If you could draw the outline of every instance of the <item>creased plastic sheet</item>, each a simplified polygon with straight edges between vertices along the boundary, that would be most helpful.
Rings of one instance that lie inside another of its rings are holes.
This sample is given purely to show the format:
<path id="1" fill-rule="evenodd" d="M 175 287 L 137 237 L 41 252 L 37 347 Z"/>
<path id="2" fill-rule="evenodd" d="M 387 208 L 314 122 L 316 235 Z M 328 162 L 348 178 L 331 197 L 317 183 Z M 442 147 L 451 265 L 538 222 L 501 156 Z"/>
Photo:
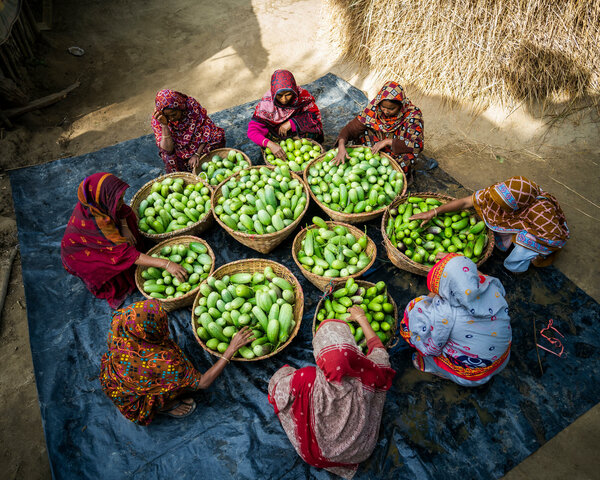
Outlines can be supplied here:
<path id="1" fill-rule="evenodd" d="M 302 275 L 291 258 L 291 246 L 295 232 L 268 256 L 259 254 L 234 241 L 217 224 L 203 235 L 215 252 L 218 266 L 242 258 L 270 258 L 289 267 L 303 286 L 306 301 L 305 313 L 299 334 L 288 348 L 273 358 L 258 362 L 231 362 L 209 390 L 197 394 L 198 409 L 182 421 L 160 416 L 148 427 L 139 427 L 125 419 L 101 390 L 98 379 L 101 354 L 105 351 L 111 310 L 106 302 L 95 299 L 78 279 L 64 272 L 60 259 L 60 241 L 75 202 L 77 186 L 84 177 L 98 171 L 111 171 L 132 185 L 125 197 L 128 201 L 143 184 L 164 171 L 152 136 L 145 136 L 91 153 L 13 172 L 11 182 L 18 225 L 32 352 L 41 411 L 53 476 L 58 479 L 113 479 L 332 478 L 331 474 L 308 466 L 297 456 L 266 399 L 269 376 L 286 363 L 298 368 L 314 363 L 311 346 L 312 319 L 320 293 Z M 600 400 L 600 326 L 599 305 L 552 266 L 515 276 L 502 268 L 503 254 L 496 252 L 481 270 L 499 278 L 506 287 L 514 334 L 512 356 L 508 367 L 483 388 L 468 389 L 415 370 L 410 363 L 411 350 L 405 348 L 391 360 L 397 375 L 387 397 L 378 443 L 372 456 L 360 466 L 356 478 L 483 479 L 498 478 Z M 315 95 L 323 115 L 327 145 L 331 145 L 339 129 L 368 101 L 361 92 L 330 73 L 305 87 Z M 367 224 L 368 233 L 378 245 L 378 257 L 366 280 L 386 280 L 401 311 L 413 297 L 426 292 L 425 278 L 397 269 L 387 259 L 381 240 L 379 220 Z M 259 150 L 245 138 L 245 130 L 254 102 L 214 114 L 212 118 L 227 131 L 227 145 L 245 150 L 255 162 L 262 162 Z M 170 313 L 171 333 L 198 369 L 205 371 L 215 360 L 197 345 L 191 330 L 189 309 Z M 551 317 L 565 338 L 566 357 L 559 358 L 540 350 L 542 376 L 534 342 L 534 328 L 541 329 Z M 419 172 L 413 191 L 437 191 L 456 196 L 469 193 L 439 168 L 430 173 Z M 313 204 L 304 220 L 321 212 Z M 143 298 L 136 293 L 126 302 L 130 303 Z"/>

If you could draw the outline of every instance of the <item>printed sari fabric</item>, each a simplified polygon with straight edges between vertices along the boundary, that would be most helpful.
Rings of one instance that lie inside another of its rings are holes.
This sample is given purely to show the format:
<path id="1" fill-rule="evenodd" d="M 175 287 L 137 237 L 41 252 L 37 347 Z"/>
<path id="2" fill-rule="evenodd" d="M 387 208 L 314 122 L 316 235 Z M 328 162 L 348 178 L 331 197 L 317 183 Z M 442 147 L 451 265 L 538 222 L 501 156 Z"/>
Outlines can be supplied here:
<path id="1" fill-rule="evenodd" d="M 78 187 L 78 203 L 74 208 L 61 243 L 61 256 L 64 268 L 70 273 L 82 279 L 87 287 L 97 298 L 106 299 L 112 308 L 120 306 L 128 294 L 135 290 L 134 265 L 140 254 L 135 246 L 129 245 L 119 229 L 122 219 L 126 220 L 129 229 L 136 237 L 138 244 L 143 241 L 137 226 L 136 215 L 129 206 L 119 204 L 129 185 L 110 173 L 100 172 L 87 177 Z"/>
<path id="2" fill-rule="evenodd" d="M 417 350 L 416 361 L 420 370 L 432 373 L 464 386 L 476 386 L 486 383 L 494 375 L 504 369 L 509 360 L 512 333 L 504 289 L 499 280 L 493 277 L 478 274 L 477 267 L 470 259 L 458 254 L 449 254 L 432 268 L 428 276 L 428 287 L 435 297 L 419 297 L 410 302 L 405 310 L 400 327 L 401 336 Z"/>
<path id="3" fill-rule="evenodd" d="M 192 171 L 187 162 L 191 156 L 197 153 L 201 156 L 217 148 L 225 147 L 225 133 L 223 129 L 215 125 L 199 102 L 193 98 L 172 90 L 165 89 L 158 92 L 155 101 L 156 109 L 160 111 L 167 109 L 179 110 L 183 112 L 182 118 L 175 122 L 169 122 L 168 127 L 175 146 L 174 151 L 170 153 L 160 149 L 160 144 L 162 137 L 162 124 L 152 117 L 151 123 L 160 155 L 165 165 L 166 172 L 181 171 Z"/>
<path id="4" fill-rule="evenodd" d="M 108 338 L 108 352 L 102 355 L 100 381 L 103 390 L 126 418 L 139 425 L 148 425 L 153 419 L 158 410 L 163 409 L 168 403 L 186 390 L 198 390 L 201 376 L 174 341 L 169 336 L 168 318 L 160 303 L 155 300 L 146 300 L 129 306 L 113 313 L 110 332 Z"/>
<path id="5" fill-rule="evenodd" d="M 376 444 L 387 390 L 391 387 L 395 371 L 390 368 L 388 354 L 380 343 L 366 356 L 361 353 L 346 323 L 338 320 L 328 320 L 322 323 L 313 340 L 313 348 L 317 366 L 297 370 L 286 365 L 274 374 L 269 383 L 269 401 L 273 406 L 290 441 L 303 460 L 313 466 L 326 469 L 345 478 L 351 478 L 361 462 L 370 456 Z"/>
<path id="6" fill-rule="evenodd" d="M 272 74 L 270 91 L 266 92 L 257 105 L 252 119 L 267 126 L 272 137 L 278 138 L 278 127 L 288 120 L 294 124 L 295 133 L 301 137 L 311 137 L 318 141 L 323 141 L 323 130 L 320 112 L 313 97 L 308 91 L 297 85 L 293 74 L 286 70 L 277 70 Z M 292 92 L 295 96 L 286 106 L 276 100 L 277 93 Z"/>
<path id="7" fill-rule="evenodd" d="M 400 165 L 406 173 L 414 163 L 416 156 L 423 148 L 423 120 L 421 110 L 406 98 L 403 88 L 397 83 L 392 81 L 386 83 L 375 97 L 357 118 L 366 127 L 366 131 L 358 139 L 359 143 L 371 146 L 381 140 L 388 138 L 401 140 L 409 147 L 413 149 L 413 153 L 402 154 L 398 159 Z M 378 105 L 384 100 L 400 102 L 402 106 L 397 117 L 384 117 Z M 393 155 L 392 150 L 388 146 L 381 151 Z"/>
<path id="8" fill-rule="evenodd" d="M 517 176 L 477 191 L 473 195 L 473 204 L 479 215 L 483 218 L 490 229 L 501 235 L 512 234 L 512 241 L 517 244 L 546 256 L 561 249 L 569 237 L 569 231 L 564 213 L 555 197 L 541 189 L 536 183 L 521 176 Z"/>

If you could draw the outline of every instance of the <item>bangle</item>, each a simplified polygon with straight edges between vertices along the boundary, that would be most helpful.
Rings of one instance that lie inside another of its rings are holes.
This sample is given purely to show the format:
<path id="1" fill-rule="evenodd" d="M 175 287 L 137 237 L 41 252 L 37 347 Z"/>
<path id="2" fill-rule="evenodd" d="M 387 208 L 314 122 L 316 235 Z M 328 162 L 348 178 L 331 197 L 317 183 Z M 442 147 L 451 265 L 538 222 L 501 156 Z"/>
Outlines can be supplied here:
<path id="1" fill-rule="evenodd" d="M 171 263 L 171 262 L 169 259 L 165 267 L 163 268 L 166 270 L 167 270 Z"/>
<path id="2" fill-rule="evenodd" d="M 434 210 L 434 217 L 437 217 L 437 207 L 435 207 Z"/>
<path id="3" fill-rule="evenodd" d="M 224 356 L 220 357 L 225 360 L 229 365 L 230 362 L 231 361 Z"/>

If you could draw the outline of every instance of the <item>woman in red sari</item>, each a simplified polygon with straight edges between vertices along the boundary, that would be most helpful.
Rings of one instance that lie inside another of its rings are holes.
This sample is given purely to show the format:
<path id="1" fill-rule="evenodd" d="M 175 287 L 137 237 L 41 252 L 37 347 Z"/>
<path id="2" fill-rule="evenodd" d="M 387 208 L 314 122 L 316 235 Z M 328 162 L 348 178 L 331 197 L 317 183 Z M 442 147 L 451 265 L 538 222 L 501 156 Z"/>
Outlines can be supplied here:
<path id="1" fill-rule="evenodd" d="M 280 145 L 269 138 L 285 138 L 289 136 L 297 136 L 305 138 L 311 138 L 319 142 L 323 142 L 323 129 L 321 119 L 321 115 L 314 98 L 308 91 L 298 86 L 292 73 L 286 70 L 276 70 L 273 74 L 271 80 L 271 88 L 261 99 L 255 108 L 255 112 L 248 126 L 247 134 L 249 139 L 261 147 L 270 149 L 277 158 L 287 161 L 286 155 Z"/>
<path id="2" fill-rule="evenodd" d="M 155 110 L 151 123 L 160 155 L 165 165 L 166 173 L 170 173 L 174 171 L 186 171 L 191 172 L 198 164 L 200 157 L 217 148 L 225 147 L 225 133 L 223 129 L 215 125 L 199 102 L 193 98 L 176 91 L 166 89 L 158 92 L 155 101 Z"/>
<path id="3" fill-rule="evenodd" d="M 82 279 L 87 287 L 97 298 L 106 299 L 112 308 L 117 308 L 136 287 L 134 277 L 135 265 L 153 266 L 166 269 L 182 281 L 188 274 L 180 265 L 143 254 L 137 250 L 136 245 L 141 246 L 142 239 L 137 226 L 137 218 L 132 209 L 123 203 L 123 197 L 129 185 L 110 173 L 102 172 L 91 175 L 82 181 L 78 189 L 78 202 L 73 211 L 61 243 L 61 256 L 64 268 L 70 273 Z"/>
<path id="4" fill-rule="evenodd" d="M 269 401 L 273 406 L 290 441 L 303 460 L 313 466 L 325 469 L 345 478 L 352 478 L 360 463 L 370 456 L 376 445 L 387 390 L 391 387 L 395 372 L 390 366 L 387 352 L 378 337 L 372 329 L 362 309 L 353 306 L 350 310 L 352 320 L 357 321 L 363 329 L 369 350 L 366 356 L 361 353 L 346 322 L 338 320 L 327 320 L 322 322 L 313 340 L 314 355 L 317 363 L 317 367 L 306 367 L 298 370 L 286 365 L 275 373 L 269 383 Z"/>

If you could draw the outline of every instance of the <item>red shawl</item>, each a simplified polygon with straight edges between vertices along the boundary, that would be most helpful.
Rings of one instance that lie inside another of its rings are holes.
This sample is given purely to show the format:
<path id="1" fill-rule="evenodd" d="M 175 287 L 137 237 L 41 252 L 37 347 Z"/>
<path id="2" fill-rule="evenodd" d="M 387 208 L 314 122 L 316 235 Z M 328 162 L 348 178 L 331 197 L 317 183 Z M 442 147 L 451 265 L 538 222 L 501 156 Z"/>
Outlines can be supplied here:
<path id="1" fill-rule="evenodd" d="M 292 73 L 286 70 L 276 70 L 273 74 L 271 80 L 271 89 L 261 99 L 255 108 L 253 119 L 270 127 L 276 127 L 291 119 L 295 124 L 299 133 L 305 132 L 323 134 L 321 115 L 314 98 L 308 91 L 298 86 Z M 276 94 L 291 90 L 295 98 L 285 106 L 276 100 Z"/>
<path id="2" fill-rule="evenodd" d="M 74 209 L 61 243 L 61 256 L 64 267 L 70 273 L 82 279 L 90 291 L 98 298 L 106 299 L 112 308 L 116 308 L 124 301 L 125 297 L 135 289 L 133 266 L 140 254 L 134 246 L 129 245 L 119 230 L 120 219 L 126 219 L 130 230 L 141 241 L 135 214 L 129 206 L 123 205 L 119 208 L 120 201 L 129 186 L 111 173 L 99 172 L 88 177 L 78 186 L 78 203 Z"/>

